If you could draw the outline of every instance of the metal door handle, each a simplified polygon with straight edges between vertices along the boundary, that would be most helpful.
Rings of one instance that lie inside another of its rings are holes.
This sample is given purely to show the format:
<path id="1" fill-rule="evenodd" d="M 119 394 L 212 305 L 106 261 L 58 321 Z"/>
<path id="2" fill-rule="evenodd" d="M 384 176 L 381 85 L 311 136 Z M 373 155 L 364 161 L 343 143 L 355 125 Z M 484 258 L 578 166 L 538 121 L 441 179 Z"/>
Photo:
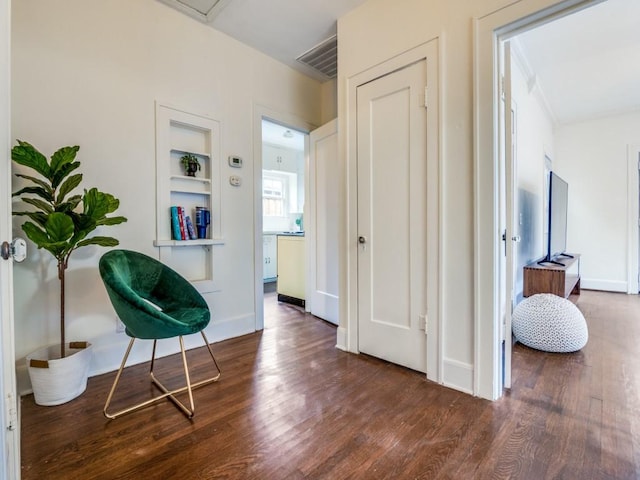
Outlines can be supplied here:
<path id="1" fill-rule="evenodd" d="M 366 237 L 362 236 L 359 236 L 358 241 L 361 244 L 365 244 L 366 242 Z"/>

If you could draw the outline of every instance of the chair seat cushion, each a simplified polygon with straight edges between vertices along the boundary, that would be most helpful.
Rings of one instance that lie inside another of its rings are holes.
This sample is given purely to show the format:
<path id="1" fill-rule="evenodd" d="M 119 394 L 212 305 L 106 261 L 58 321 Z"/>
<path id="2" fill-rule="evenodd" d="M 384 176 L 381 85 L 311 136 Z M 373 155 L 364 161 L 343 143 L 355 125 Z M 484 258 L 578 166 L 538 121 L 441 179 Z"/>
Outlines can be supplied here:
<path id="1" fill-rule="evenodd" d="M 547 293 L 534 295 L 521 301 L 514 310 L 512 317 L 512 327 L 515 338 L 524 345 L 536 349 L 549 352 L 572 352 L 582 349 L 588 341 L 588 330 L 586 322 L 582 313 L 570 300 Z"/>

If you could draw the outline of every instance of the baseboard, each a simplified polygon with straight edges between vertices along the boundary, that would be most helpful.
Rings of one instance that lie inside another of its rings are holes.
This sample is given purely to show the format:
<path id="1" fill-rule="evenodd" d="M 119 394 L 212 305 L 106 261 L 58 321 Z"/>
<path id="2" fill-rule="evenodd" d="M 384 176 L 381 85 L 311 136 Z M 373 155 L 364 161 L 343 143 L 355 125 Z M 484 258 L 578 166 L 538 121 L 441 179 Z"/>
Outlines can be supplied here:
<path id="1" fill-rule="evenodd" d="M 472 395 L 473 395 L 473 380 L 474 374 L 473 365 L 455 360 L 445 358 L 443 361 L 443 380 L 442 384 L 447 387 Z"/>
<path id="2" fill-rule="evenodd" d="M 105 335 L 101 338 L 91 340 L 94 352 L 89 377 L 100 375 L 114 371 L 118 369 L 130 339 L 125 333 Z M 205 334 L 215 350 L 215 343 L 255 332 L 255 315 L 253 313 L 211 323 L 205 330 Z M 127 362 L 127 366 L 143 363 L 150 360 L 152 352 L 152 340 L 139 340 L 135 342 Z M 27 364 L 23 361 L 16 366 L 16 375 L 19 395 L 23 396 L 32 393 L 32 389 L 28 374 Z M 181 352 L 177 338 L 158 340 L 156 359 Z M 204 346 L 202 336 L 198 334 L 183 337 L 186 350 Z"/>
<path id="3" fill-rule="evenodd" d="M 344 351 L 348 351 L 347 344 L 347 332 L 346 328 L 342 327 L 338 327 L 337 329 L 336 338 L 336 348 L 337 348 Z"/>
<path id="4" fill-rule="evenodd" d="M 583 277 L 580 278 L 581 289 L 594 290 L 617 292 L 627 293 L 627 281 L 619 281 L 596 279 L 590 279 Z"/>

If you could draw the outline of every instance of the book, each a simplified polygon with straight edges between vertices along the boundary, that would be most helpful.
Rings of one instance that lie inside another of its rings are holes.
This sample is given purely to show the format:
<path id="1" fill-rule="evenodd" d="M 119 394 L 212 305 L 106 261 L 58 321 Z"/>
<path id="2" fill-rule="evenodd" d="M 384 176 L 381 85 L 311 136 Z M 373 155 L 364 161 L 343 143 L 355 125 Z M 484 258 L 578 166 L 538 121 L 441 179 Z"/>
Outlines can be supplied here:
<path id="1" fill-rule="evenodd" d="M 190 216 L 185 216 L 185 221 L 187 229 L 188 237 L 190 239 L 197 239 L 197 236 L 191 219 Z"/>
<path id="2" fill-rule="evenodd" d="M 188 238 L 187 234 L 185 221 L 184 218 L 184 207 L 180 206 L 177 207 L 178 211 L 178 216 L 181 240 L 185 240 Z"/>
<path id="3" fill-rule="evenodd" d="M 170 211 L 171 220 L 172 234 L 174 240 L 182 240 L 178 214 L 178 206 L 171 206 Z"/>

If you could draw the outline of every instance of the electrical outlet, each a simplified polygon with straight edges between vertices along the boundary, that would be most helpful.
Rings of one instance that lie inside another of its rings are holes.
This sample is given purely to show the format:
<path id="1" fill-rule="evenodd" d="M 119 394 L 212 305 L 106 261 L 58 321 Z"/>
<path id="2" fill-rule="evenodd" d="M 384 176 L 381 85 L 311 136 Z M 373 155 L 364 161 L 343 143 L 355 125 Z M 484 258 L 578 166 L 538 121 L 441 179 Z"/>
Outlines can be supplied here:
<path id="1" fill-rule="evenodd" d="M 116 333 L 121 333 L 125 332 L 125 326 L 123 322 L 116 316 Z"/>

